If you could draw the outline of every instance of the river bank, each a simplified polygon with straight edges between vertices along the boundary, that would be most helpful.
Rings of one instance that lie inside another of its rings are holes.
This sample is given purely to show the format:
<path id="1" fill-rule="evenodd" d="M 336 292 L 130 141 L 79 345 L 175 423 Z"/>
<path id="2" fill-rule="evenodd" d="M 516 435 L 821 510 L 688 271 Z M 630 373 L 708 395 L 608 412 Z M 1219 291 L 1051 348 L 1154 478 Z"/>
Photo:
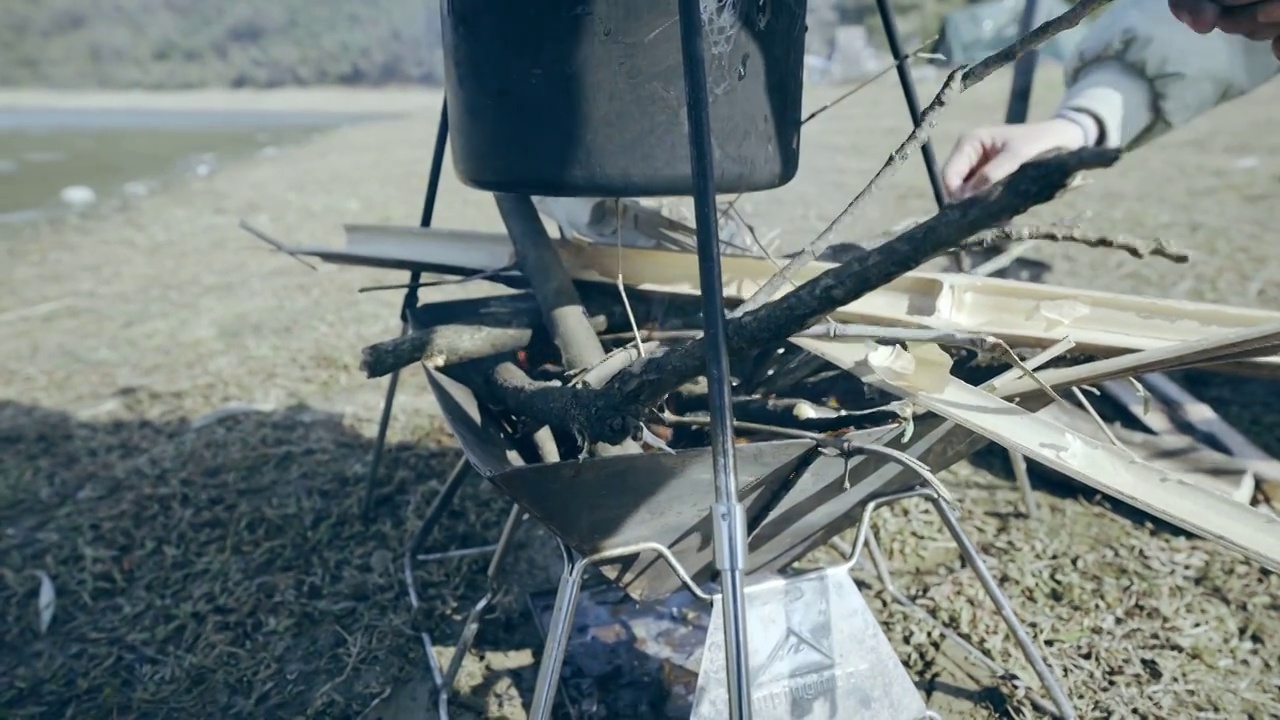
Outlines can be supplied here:
<path id="1" fill-rule="evenodd" d="M 384 119 L 419 109 L 439 93 L 428 91 L 345 91 L 322 88 L 268 94 L 260 91 L 210 91 L 151 93 L 70 92 L 0 89 L 0 239 L 15 235 L 13 226 L 136 201 L 185 176 L 203 177 L 252 154 L 270 157 L 285 146 L 339 126 Z"/>

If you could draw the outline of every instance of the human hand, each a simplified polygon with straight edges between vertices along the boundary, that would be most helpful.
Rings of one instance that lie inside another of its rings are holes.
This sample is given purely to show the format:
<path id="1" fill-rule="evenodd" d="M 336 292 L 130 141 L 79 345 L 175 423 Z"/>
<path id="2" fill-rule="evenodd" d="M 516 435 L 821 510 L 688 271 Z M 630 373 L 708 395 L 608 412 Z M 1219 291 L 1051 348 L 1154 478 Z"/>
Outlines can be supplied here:
<path id="1" fill-rule="evenodd" d="M 945 191 L 951 199 L 962 199 L 982 190 L 1010 175 L 1025 163 L 1047 152 L 1061 150 L 1067 151 L 1079 149 L 1086 144 L 1085 131 L 1078 123 L 1062 118 L 1056 118 L 1036 123 L 1003 125 L 976 129 L 961 137 L 944 165 L 942 179 Z"/>
<path id="2" fill-rule="evenodd" d="M 1181 22 L 1199 34 L 1208 34 L 1215 29 L 1228 34 L 1242 36 L 1251 40 L 1271 43 L 1273 54 L 1280 60 L 1280 0 L 1168 0 L 1170 11 Z"/>

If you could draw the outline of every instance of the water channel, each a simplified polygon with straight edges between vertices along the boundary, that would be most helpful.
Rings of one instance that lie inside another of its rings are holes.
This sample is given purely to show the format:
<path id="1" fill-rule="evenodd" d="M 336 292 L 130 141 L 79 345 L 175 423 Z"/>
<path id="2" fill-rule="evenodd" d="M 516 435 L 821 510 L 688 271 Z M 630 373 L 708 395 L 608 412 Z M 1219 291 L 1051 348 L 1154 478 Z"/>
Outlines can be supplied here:
<path id="1" fill-rule="evenodd" d="M 211 174 L 228 162 L 258 154 L 271 154 L 281 146 L 340 125 L 383 117 L 369 114 L 257 111 L 200 111 L 112 109 L 106 110 L 19 108 L 0 107 L 0 239 L 19 231 L 21 226 L 126 198 L 139 198 L 178 178 Z"/>

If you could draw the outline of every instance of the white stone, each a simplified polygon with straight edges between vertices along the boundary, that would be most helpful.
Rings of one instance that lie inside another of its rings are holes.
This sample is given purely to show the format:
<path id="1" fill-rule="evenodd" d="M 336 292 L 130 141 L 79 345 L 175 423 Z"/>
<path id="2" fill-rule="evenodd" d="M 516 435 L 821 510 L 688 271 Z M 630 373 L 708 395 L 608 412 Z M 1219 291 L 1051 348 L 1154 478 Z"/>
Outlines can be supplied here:
<path id="1" fill-rule="evenodd" d="M 97 196 L 95 191 L 91 187 L 80 185 L 74 185 L 63 188 L 60 192 L 59 196 L 61 201 L 65 204 L 75 209 L 82 209 L 94 205 L 97 201 Z"/>

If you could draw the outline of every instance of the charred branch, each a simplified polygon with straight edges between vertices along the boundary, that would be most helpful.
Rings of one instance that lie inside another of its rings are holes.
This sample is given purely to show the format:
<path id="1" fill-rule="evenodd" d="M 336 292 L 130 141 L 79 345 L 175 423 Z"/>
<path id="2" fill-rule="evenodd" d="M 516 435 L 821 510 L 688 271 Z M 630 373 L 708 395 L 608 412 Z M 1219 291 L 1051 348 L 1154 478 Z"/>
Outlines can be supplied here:
<path id="1" fill-rule="evenodd" d="M 857 299 L 912 270 L 937 253 L 958 247 L 968 238 L 1056 198 L 1078 171 L 1112 166 L 1120 156 L 1117 151 L 1086 149 L 1029 162 L 1003 181 L 981 193 L 943 208 L 934 216 L 866 254 L 856 262 L 843 264 L 828 270 L 771 303 L 728 320 L 728 351 L 735 355 L 778 344 L 834 310 Z M 535 391 L 507 388 L 504 405 L 520 408 L 520 414 L 538 423 L 572 429 L 575 434 L 600 442 L 613 443 L 640 436 L 645 415 L 668 394 L 703 373 L 704 351 L 701 337 L 657 352 L 628 368 L 599 390 L 572 388 L 540 388 Z"/>

